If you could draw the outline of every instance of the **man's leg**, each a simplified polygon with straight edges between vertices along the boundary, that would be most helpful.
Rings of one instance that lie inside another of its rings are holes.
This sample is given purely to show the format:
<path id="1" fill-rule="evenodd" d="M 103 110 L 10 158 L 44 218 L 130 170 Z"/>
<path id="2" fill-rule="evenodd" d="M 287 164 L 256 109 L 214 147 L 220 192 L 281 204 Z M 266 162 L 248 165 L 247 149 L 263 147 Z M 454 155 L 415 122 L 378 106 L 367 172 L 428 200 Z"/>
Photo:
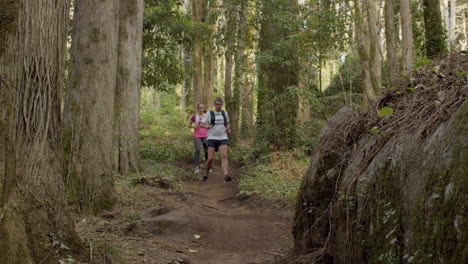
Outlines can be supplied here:
<path id="1" fill-rule="evenodd" d="M 213 147 L 208 147 L 208 156 L 206 168 L 205 175 L 203 180 L 205 181 L 207 178 L 210 170 L 212 166 L 213 161 L 215 152 L 215 148 Z"/>
<path id="2" fill-rule="evenodd" d="M 207 139 L 205 138 L 203 138 L 203 143 L 204 153 L 205 157 L 204 155 L 206 162 L 208 159 L 208 154 Z"/>
<path id="3" fill-rule="evenodd" d="M 221 145 L 219 148 L 220 155 L 222 168 L 224 173 L 225 179 L 225 181 L 231 181 L 226 179 L 230 176 L 228 176 L 228 145 Z"/>

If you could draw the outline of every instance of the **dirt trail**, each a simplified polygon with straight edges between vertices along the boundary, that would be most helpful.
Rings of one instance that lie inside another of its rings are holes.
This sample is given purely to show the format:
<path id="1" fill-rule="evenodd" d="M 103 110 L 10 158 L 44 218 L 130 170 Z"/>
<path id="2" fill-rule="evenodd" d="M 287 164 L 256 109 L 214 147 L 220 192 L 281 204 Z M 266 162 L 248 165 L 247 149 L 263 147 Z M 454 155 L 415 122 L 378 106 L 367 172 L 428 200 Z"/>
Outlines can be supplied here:
<path id="1" fill-rule="evenodd" d="M 236 196 L 238 192 L 236 180 L 239 172 L 239 167 L 231 166 L 234 182 L 224 183 L 221 168 L 216 167 L 207 182 L 195 181 L 185 182 L 184 192 L 163 190 L 152 185 L 142 184 L 127 188 L 119 193 L 122 206 L 116 210 L 97 217 L 83 216 L 76 218 L 77 229 L 85 244 L 89 245 L 89 254 L 93 256 L 91 264 L 175 264 L 179 263 L 204 264 L 255 264 L 280 263 L 274 260 L 285 253 L 292 247 L 291 231 L 292 215 L 290 209 L 283 207 L 275 207 L 273 202 L 253 199 L 241 199 Z M 190 168 L 190 165 L 180 163 L 175 165 Z"/>
<path id="2" fill-rule="evenodd" d="M 236 182 L 224 183 L 221 168 L 214 170 L 207 182 L 194 182 L 186 184 L 188 191 L 194 195 L 193 206 L 190 211 L 192 218 L 192 224 L 195 230 L 199 231 L 204 241 L 204 248 L 190 260 L 196 264 L 233 264 L 274 263 L 273 258 L 289 246 L 290 226 L 290 213 L 278 209 L 274 210 L 265 206 L 251 206 L 245 205 L 235 196 L 238 192 Z M 238 173 L 238 169 L 234 168 L 231 173 L 235 179 Z"/>

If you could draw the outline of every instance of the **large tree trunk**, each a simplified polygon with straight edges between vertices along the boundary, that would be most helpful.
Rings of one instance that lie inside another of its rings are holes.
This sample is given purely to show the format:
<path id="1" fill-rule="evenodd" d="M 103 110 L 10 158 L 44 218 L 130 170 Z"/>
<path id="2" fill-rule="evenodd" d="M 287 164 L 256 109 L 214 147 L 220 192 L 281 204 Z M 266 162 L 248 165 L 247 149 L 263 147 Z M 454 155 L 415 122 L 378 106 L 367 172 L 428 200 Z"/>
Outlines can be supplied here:
<path id="1" fill-rule="evenodd" d="M 446 50 L 445 35 L 442 23 L 441 13 L 440 8 L 440 4 L 439 0 L 423 0 L 424 19 L 425 31 L 425 42 L 426 56 L 429 58 L 434 58 L 441 55 L 445 53 Z"/>
<path id="2" fill-rule="evenodd" d="M 118 22 L 119 0 L 100 1 L 82 0 L 75 2 L 74 26 L 71 50 L 70 75 L 68 85 L 69 89 L 65 106 L 65 129 L 64 134 L 67 189 L 69 193 L 70 202 L 77 204 L 85 211 L 96 211 L 109 208 L 115 203 L 115 194 L 112 170 L 113 131 L 113 121 L 114 99 L 116 80 L 119 24 Z"/>
<path id="3" fill-rule="evenodd" d="M 396 34 L 395 23 L 395 9 L 394 0 L 385 0 L 385 37 L 386 41 L 387 61 L 387 70 L 388 68 L 387 76 L 387 80 L 389 87 L 395 81 L 398 75 L 398 71 L 397 48 Z"/>
<path id="4" fill-rule="evenodd" d="M 120 16 L 117 77 L 115 94 L 114 117 L 114 144 L 115 167 L 120 173 L 125 173 L 138 171 L 140 167 L 139 146 L 139 120 L 141 80 L 142 40 L 143 16 L 144 9 L 143 0 L 120 0 Z"/>
<path id="5" fill-rule="evenodd" d="M 22 0 L 18 1 L 0 1 L 0 189 L 0 264 L 27 264 L 32 263 L 55 264 L 62 250 L 49 246 L 56 240 L 69 247 L 77 249 L 80 241 L 74 230 L 74 226 L 67 209 L 65 190 L 60 161 L 60 135 L 61 125 L 60 110 L 64 73 L 69 4 L 67 0 Z"/>
<path id="6" fill-rule="evenodd" d="M 230 117 L 230 127 L 232 132 L 230 138 L 230 142 L 231 140 L 235 146 L 239 136 L 239 124 L 241 101 L 241 94 L 244 89 L 244 52 L 246 32 L 247 4 L 245 0 L 240 3 L 240 9 L 238 22 L 237 35 L 237 45 L 235 53 L 235 71 L 234 86 L 233 97 L 229 107 L 230 109 L 229 113 Z"/>
<path id="7" fill-rule="evenodd" d="M 270 6 L 276 3 L 278 9 L 288 13 L 293 18 L 297 13 L 297 1 L 293 0 L 285 1 L 275 1 L 265 0 L 263 6 L 263 10 L 264 18 L 261 22 L 259 45 L 260 52 L 264 54 L 268 54 L 274 58 L 280 58 L 284 61 L 262 59 L 259 62 L 260 71 L 259 84 L 258 127 L 257 140 L 261 149 L 270 145 L 277 149 L 287 149 L 295 147 L 296 137 L 296 129 L 298 106 L 298 95 L 289 87 L 298 85 L 298 59 L 297 54 L 291 52 L 291 46 L 295 43 L 289 37 L 295 32 L 276 19 L 274 19 L 274 9 Z"/>
<path id="8" fill-rule="evenodd" d="M 202 94 L 203 69 L 202 68 L 202 51 L 201 40 L 202 36 L 201 33 L 201 29 L 196 29 L 195 34 L 193 41 L 193 58 L 192 56 L 194 73 L 193 74 L 193 106 L 195 111 L 198 103 L 202 102 L 203 99 Z M 200 24 L 202 20 L 202 4 L 201 0 L 192 0 L 192 7 L 193 19 L 196 23 Z"/>
<path id="9" fill-rule="evenodd" d="M 410 75 L 411 68 L 413 49 L 412 21 L 410 9 L 410 0 L 400 0 L 401 28 L 402 26 L 402 58 L 401 62 L 402 66 L 402 74 L 406 76 Z"/>
<path id="10" fill-rule="evenodd" d="M 380 0 L 366 0 L 367 6 L 368 17 L 369 35 L 370 47 L 369 45 L 370 65 L 370 75 L 373 89 L 375 94 L 378 96 L 381 94 L 381 73 L 382 55 L 380 45 L 380 38 L 379 33 L 380 23 L 379 19 L 380 7 Z"/>

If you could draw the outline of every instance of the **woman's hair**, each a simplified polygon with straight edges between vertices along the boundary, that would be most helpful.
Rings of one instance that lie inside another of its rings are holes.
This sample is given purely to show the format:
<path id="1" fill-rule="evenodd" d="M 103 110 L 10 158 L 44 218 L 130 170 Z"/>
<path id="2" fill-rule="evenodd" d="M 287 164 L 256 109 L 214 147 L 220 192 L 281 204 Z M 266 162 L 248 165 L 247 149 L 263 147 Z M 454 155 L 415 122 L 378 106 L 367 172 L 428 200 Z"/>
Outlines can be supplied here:
<path id="1" fill-rule="evenodd" d="M 204 103 L 200 102 L 197 104 L 197 109 L 198 111 L 198 107 L 201 105 L 204 105 Z M 208 112 L 204 109 L 203 113 L 204 113 Z"/>
<path id="2" fill-rule="evenodd" d="M 223 102 L 222 98 L 218 97 L 216 99 L 215 97 L 214 103 L 218 102 L 223 103 Z"/>

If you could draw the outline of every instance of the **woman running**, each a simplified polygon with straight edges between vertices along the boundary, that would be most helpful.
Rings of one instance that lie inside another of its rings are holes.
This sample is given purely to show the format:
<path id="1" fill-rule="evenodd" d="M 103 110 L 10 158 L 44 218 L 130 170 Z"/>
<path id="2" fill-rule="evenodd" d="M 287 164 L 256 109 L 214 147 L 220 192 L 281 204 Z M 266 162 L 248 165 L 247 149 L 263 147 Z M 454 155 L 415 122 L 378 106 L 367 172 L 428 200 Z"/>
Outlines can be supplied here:
<path id="1" fill-rule="evenodd" d="M 194 157 L 195 169 L 195 173 L 199 175 L 200 169 L 200 159 L 201 145 L 204 149 L 204 160 L 207 160 L 208 158 L 207 139 L 208 129 L 200 127 L 200 123 L 201 123 L 204 117 L 206 112 L 203 103 L 197 103 L 197 113 L 191 117 L 189 127 L 194 129 L 194 140 L 195 152 Z"/>

